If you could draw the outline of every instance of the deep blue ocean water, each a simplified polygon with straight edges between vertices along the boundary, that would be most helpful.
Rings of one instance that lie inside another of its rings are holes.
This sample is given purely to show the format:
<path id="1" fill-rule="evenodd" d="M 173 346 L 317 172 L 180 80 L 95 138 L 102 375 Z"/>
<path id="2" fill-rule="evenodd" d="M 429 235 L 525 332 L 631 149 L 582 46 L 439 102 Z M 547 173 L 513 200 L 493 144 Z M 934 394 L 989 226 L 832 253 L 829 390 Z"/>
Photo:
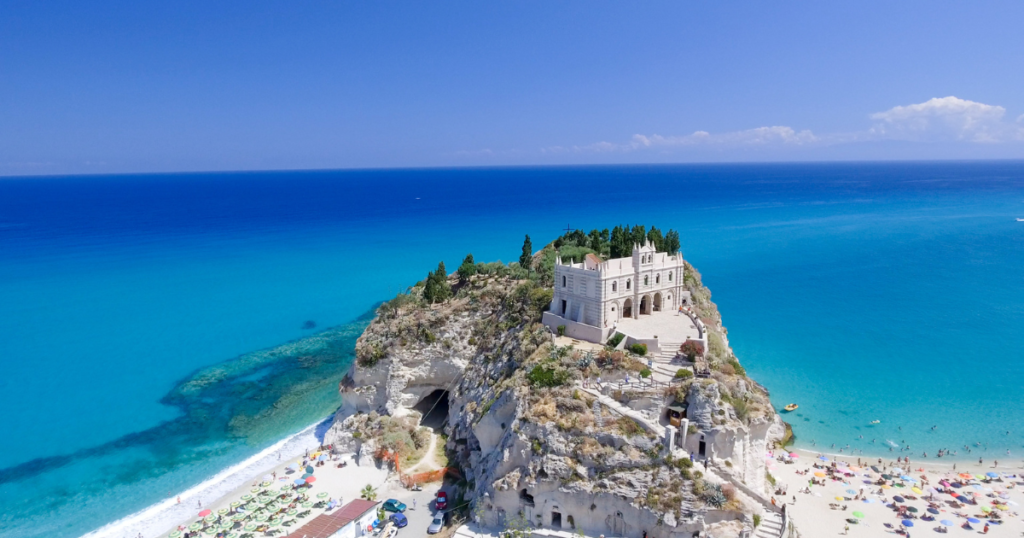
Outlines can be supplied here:
<path id="1" fill-rule="evenodd" d="M 970 457 L 1024 453 L 1024 222 L 1024 162 L 717 165 L 296 172 L 0 179 L 0 538 L 77 536 L 171 496 L 328 414 L 338 402 L 334 385 L 351 359 L 351 346 L 373 305 L 422 278 L 442 260 L 453 269 L 468 251 L 478 260 L 517 260 L 524 233 L 538 249 L 568 225 L 586 229 L 639 223 L 680 230 L 684 254 L 701 272 L 722 312 L 733 346 L 749 374 L 770 389 L 776 408 L 797 401 L 800 411 L 789 415 L 801 447 L 853 447 L 869 454 L 889 453 L 884 440 L 911 446 L 911 455 L 980 442 Z M 331 328 L 331 345 L 315 358 L 253 353 Z"/>

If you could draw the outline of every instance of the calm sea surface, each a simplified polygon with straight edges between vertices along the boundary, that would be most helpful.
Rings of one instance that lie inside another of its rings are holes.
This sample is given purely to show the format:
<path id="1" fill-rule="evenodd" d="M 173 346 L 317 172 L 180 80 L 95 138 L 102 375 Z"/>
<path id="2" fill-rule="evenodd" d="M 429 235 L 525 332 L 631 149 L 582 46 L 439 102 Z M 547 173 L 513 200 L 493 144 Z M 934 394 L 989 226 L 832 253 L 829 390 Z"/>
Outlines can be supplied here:
<path id="1" fill-rule="evenodd" d="M 538 249 L 568 225 L 588 229 L 638 223 L 681 230 L 684 255 L 701 271 L 723 313 L 733 346 L 750 375 L 770 389 L 776 408 L 797 401 L 800 411 L 789 415 L 800 445 L 890 454 L 886 441 L 909 446 L 915 459 L 944 447 L 992 458 L 1024 456 L 1024 221 L 1024 162 L 965 163 L 739 165 L 302 172 L 0 179 L 0 520 L 0 537 L 75 537 L 169 497 L 327 415 L 337 404 L 336 383 L 351 360 L 351 347 L 373 305 L 424 277 L 441 260 L 453 269 L 468 251 L 479 260 L 517 260 L 524 233 Z M 300 347 L 282 354 L 252 354 L 329 329 L 327 347 L 310 355 Z"/>

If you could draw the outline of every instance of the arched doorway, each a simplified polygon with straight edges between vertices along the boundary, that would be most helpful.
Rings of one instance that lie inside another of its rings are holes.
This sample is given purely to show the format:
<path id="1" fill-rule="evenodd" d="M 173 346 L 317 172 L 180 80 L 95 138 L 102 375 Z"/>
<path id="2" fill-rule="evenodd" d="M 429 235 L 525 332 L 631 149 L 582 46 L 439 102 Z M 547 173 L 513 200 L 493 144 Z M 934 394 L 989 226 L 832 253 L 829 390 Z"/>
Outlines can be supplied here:
<path id="1" fill-rule="evenodd" d="M 617 321 L 622 318 L 620 317 L 621 311 L 620 312 L 618 301 L 612 301 L 609 305 L 609 310 L 605 318 L 613 322 Z"/>
<path id="2" fill-rule="evenodd" d="M 633 303 L 631 298 L 627 298 L 624 303 L 622 309 L 622 317 L 629 318 L 633 317 Z"/>
<path id="3" fill-rule="evenodd" d="M 641 299 L 639 310 L 640 315 L 647 315 L 651 314 L 651 305 L 652 301 L 649 295 L 644 295 Z"/>
<path id="4" fill-rule="evenodd" d="M 662 311 L 662 297 L 660 291 L 654 295 L 653 308 L 655 312 Z"/>

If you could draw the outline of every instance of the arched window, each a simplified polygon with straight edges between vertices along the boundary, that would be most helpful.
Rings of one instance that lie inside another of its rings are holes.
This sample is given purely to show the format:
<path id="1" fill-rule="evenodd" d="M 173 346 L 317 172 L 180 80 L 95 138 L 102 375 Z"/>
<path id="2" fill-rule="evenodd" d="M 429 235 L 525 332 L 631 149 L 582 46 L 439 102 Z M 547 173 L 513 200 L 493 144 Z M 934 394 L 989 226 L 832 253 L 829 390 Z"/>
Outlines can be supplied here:
<path id="1" fill-rule="evenodd" d="M 669 272 L 668 275 L 668 281 L 671 282 L 672 280 L 672 272 Z"/>
<path id="2" fill-rule="evenodd" d="M 563 276 L 563 287 L 566 287 L 567 285 L 567 277 L 565 276 Z"/>
<path id="3" fill-rule="evenodd" d="M 657 274 L 655 280 L 655 284 L 660 284 L 660 274 Z"/>
<path id="4" fill-rule="evenodd" d="M 616 292 L 617 290 L 617 282 L 612 282 L 611 288 L 612 292 Z"/>
<path id="5" fill-rule="evenodd" d="M 648 286 L 649 284 L 649 276 L 644 275 L 644 286 Z"/>
<path id="6" fill-rule="evenodd" d="M 631 288 L 631 279 L 627 279 L 626 284 L 626 290 L 630 290 Z"/>

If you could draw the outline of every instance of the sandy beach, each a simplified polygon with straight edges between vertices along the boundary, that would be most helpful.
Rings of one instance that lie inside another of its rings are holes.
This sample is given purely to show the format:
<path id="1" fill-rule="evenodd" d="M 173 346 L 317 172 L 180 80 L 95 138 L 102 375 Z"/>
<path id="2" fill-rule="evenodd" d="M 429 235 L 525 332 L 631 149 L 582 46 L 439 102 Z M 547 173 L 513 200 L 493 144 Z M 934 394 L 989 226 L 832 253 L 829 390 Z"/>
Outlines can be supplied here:
<path id="1" fill-rule="evenodd" d="M 988 535 L 1000 537 L 1019 536 L 1024 532 L 1024 522 L 1019 514 L 1024 500 L 1024 481 L 1019 477 L 1024 471 L 1024 462 L 1017 460 L 984 461 L 980 466 L 976 460 L 914 461 L 912 455 L 909 467 L 891 458 L 872 457 L 833 455 L 804 450 L 795 450 L 795 463 L 789 464 L 776 460 L 783 451 L 776 451 L 768 463 L 770 473 L 776 478 L 776 485 L 787 493 L 774 495 L 778 502 L 786 504 L 802 536 L 809 538 L 842 535 L 869 537 L 895 533 L 903 528 L 902 522 L 906 519 L 913 525 L 908 529 L 911 536 L 940 534 L 939 528 L 944 527 L 951 536 L 981 533 L 989 522 Z M 944 478 L 956 476 L 960 473 L 984 476 L 985 481 L 975 479 L 957 488 L 957 483 L 948 481 L 953 487 L 941 485 Z M 902 469 L 900 476 L 911 477 L 915 482 L 898 478 L 886 481 L 890 488 L 875 484 L 883 473 L 891 476 L 894 468 Z M 931 488 L 954 491 L 974 500 L 974 504 L 961 504 L 949 493 L 929 494 Z M 978 520 L 970 529 L 961 528 L 969 516 Z M 845 469 L 853 471 L 840 474 L 826 472 L 826 468 Z M 897 514 L 893 504 L 908 507 L 903 516 Z M 996 473 L 998 477 L 990 479 L 985 473 Z M 989 513 L 999 513 L 999 519 L 993 519 Z M 876 466 L 882 473 L 873 471 L 870 466 Z M 943 519 L 954 525 L 941 525 Z M 808 485 L 812 477 L 818 484 Z M 849 524 L 847 518 L 858 522 Z"/>

